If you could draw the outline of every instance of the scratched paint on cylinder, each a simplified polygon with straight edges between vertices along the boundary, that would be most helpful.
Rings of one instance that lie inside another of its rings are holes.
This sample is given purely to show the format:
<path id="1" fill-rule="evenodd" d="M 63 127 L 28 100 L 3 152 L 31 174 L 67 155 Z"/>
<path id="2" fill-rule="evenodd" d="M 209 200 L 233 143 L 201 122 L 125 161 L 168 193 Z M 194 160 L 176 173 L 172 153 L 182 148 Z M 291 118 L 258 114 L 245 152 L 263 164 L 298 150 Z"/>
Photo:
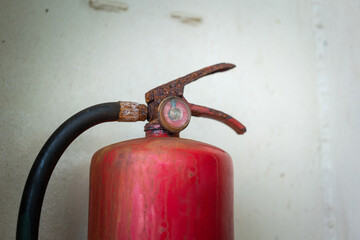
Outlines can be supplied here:
<path id="1" fill-rule="evenodd" d="M 90 182 L 89 224 L 88 239 L 226 239 L 233 239 L 233 177 L 232 162 L 230 156 L 222 150 L 213 146 L 195 141 L 173 137 L 147 137 L 114 144 L 100 150 L 94 155 L 91 166 Z"/>

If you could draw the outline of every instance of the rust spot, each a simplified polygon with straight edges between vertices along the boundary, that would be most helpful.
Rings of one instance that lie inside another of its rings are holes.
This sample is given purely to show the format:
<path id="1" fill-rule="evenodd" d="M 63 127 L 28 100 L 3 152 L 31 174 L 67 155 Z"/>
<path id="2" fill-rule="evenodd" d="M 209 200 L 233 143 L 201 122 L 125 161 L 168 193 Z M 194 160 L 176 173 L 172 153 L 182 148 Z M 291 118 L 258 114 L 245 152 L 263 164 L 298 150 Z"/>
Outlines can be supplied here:
<path id="1" fill-rule="evenodd" d="M 120 104 L 119 119 L 118 121 L 124 122 L 128 122 L 145 121 L 147 118 L 147 106 L 143 104 L 140 104 L 132 102 L 124 101 L 120 101 L 119 104 Z"/>

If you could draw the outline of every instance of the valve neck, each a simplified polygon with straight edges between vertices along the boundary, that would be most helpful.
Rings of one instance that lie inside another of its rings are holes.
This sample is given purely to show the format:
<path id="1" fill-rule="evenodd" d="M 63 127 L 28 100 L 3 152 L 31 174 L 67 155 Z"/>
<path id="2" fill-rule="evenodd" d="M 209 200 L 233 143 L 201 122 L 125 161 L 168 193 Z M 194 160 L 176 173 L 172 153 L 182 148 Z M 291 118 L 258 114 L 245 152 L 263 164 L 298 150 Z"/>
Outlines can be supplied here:
<path id="1" fill-rule="evenodd" d="M 159 124 L 153 124 L 149 123 L 147 124 L 146 124 L 144 129 L 146 134 L 146 137 L 175 137 L 179 138 L 179 133 L 174 133 L 169 131 L 165 129 Z"/>

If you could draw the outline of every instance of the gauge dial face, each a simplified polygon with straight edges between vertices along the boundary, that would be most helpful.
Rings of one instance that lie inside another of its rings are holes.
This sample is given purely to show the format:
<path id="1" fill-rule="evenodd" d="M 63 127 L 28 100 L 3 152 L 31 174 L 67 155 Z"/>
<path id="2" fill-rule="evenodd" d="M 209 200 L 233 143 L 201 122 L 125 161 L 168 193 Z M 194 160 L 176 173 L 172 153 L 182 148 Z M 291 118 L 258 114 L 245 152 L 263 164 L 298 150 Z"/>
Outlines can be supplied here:
<path id="1" fill-rule="evenodd" d="M 170 97 L 164 100 L 163 100 L 159 106 L 160 120 L 162 126 L 169 131 L 174 132 L 179 132 L 185 128 L 188 124 L 190 120 L 191 116 L 191 111 L 187 103 L 180 99 L 181 98 L 174 97 Z"/>

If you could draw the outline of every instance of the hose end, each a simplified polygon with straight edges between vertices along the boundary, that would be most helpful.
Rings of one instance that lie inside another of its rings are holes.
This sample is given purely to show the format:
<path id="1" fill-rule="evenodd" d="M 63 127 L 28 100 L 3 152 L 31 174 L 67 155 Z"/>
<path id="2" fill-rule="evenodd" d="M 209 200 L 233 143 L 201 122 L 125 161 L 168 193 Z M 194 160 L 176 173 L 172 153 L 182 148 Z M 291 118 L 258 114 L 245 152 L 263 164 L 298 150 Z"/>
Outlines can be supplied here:
<path id="1" fill-rule="evenodd" d="M 147 118 L 147 106 L 143 104 L 140 104 L 135 102 L 123 101 L 119 101 L 120 108 L 118 122 L 128 122 L 145 121 Z"/>

